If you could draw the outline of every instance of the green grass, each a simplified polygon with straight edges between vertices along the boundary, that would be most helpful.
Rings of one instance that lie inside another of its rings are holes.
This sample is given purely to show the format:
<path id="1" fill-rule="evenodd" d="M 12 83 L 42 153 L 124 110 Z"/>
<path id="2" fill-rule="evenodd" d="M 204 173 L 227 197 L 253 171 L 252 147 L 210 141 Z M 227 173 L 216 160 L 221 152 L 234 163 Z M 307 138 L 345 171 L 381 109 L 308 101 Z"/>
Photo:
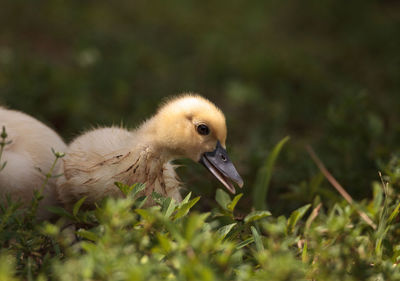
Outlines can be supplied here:
<path id="1" fill-rule="evenodd" d="M 373 197 L 350 205 L 344 200 L 340 200 L 331 207 L 326 207 L 317 196 L 313 203 L 294 209 L 288 217 L 275 215 L 266 210 L 253 210 L 246 214 L 240 213 L 236 208 L 242 197 L 242 193 L 232 197 L 221 189 L 217 189 L 214 207 L 208 212 L 199 212 L 192 209 L 199 201 L 200 197 L 191 198 L 191 192 L 179 203 L 155 193 L 151 195 L 157 206 L 145 209 L 141 207 L 148 197 L 137 198 L 137 194 L 146 187 L 140 184 L 131 185 L 117 184 L 126 197 L 121 199 L 107 198 L 97 205 L 94 210 L 80 210 L 86 198 L 77 202 L 70 213 L 62 208 L 53 208 L 59 219 L 52 221 L 37 221 L 33 214 L 41 195 L 37 193 L 28 211 L 19 210 L 19 204 L 10 201 L 0 209 L 0 241 L 2 248 L 0 255 L 0 280 L 193 280 L 400 280 L 400 272 L 397 267 L 400 257 L 399 198 L 392 184 L 398 177 L 385 175 L 381 182 L 373 182 Z M 378 226 L 375 230 L 359 216 L 361 210 Z"/>

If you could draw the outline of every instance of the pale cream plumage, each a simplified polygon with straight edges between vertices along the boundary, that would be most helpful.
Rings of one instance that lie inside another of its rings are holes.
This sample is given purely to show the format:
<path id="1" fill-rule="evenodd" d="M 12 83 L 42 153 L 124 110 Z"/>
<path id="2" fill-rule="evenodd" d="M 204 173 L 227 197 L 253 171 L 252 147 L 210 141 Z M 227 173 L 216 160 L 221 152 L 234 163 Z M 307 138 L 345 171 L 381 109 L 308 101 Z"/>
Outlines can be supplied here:
<path id="1" fill-rule="evenodd" d="M 181 201 L 179 190 L 180 186 L 171 161 L 178 158 L 189 158 L 195 161 L 200 161 L 205 153 L 209 153 L 216 150 L 216 147 L 224 151 L 226 136 L 226 127 L 224 115 L 213 103 L 197 95 L 186 94 L 171 100 L 164 104 L 153 117 L 142 124 L 138 129 L 131 131 L 116 127 L 95 129 L 85 133 L 74 140 L 69 147 L 64 162 L 64 175 L 58 179 L 58 190 L 59 198 L 67 207 L 71 205 L 82 197 L 87 196 L 86 203 L 93 203 L 108 195 L 121 197 L 121 193 L 114 183 L 119 182 L 129 184 L 138 183 L 146 183 L 144 194 L 148 195 L 154 191 Z M 214 168 L 208 168 L 232 191 L 232 185 L 224 182 L 229 177 L 242 186 L 243 182 L 226 155 L 223 157 L 234 171 L 231 175 L 215 174 Z M 206 160 L 206 166 L 211 163 Z M 210 159 L 215 156 L 208 156 Z"/>
<path id="2" fill-rule="evenodd" d="M 7 139 L 12 142 L 5 146 L 2 156 L 1 163 L 7 162 L 6 166 L 0 173 L 0 199 L 3 203 L 7 193 L 11 196 L 13 200 L 19 200 L 26 206 L 31 200 L 33 196 L 33 191 L 38 189 L 43 185 L 45 178 L 44 174 L 48 173 L 55 158 L 50 148 L 60 152 L 65 152 L 67 147 L 61 138 L 51 129 L 39 121 L 21 112 L 6 109 L 0 107 L 0 127 L 5 126 L 8 135 Z M 46 209 L 47 206 L 57 204 L 56 187 L 56 182 L 55 178 L 50 178 L 42 193 L 44 197 L 39 206 L 38 213 L 38 218 L 46 218 L 50 217 L 50 213 Z M 54 170 L 55 174 L 60 172 L 62 163 L 59 161 Z"/>

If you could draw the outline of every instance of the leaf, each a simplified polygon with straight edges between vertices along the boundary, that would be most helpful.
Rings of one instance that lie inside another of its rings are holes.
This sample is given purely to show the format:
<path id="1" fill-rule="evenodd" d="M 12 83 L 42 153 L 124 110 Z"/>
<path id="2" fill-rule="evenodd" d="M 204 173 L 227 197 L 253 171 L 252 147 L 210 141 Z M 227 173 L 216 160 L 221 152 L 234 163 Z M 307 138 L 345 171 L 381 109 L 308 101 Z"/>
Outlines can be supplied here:
<path id="1" fill-rule="evenodd" d="M 151 195 L 151 197 L 153 200 L 155 202 L 160 205 L 162 205 L 164 201 L 164 197 L 161 194 L 154 191 L 153 191 Z"/>
<path id="2" fill-rule="evenodd" d="M 383 249 L 382 245 L 384 238 L 385 240 L 386 235 L 389 230 L 390 227 L 389 226 L 385 228 L 382 233 L 381 233 L 376 241 L 375 249 L 376 255 L 380 258 L 382 257 Z"/>
<path id="3" fill-rule="evenodd" d="M 163 202 L 162 211 L 163 215 L 164 214 L 166 218 L 169 218 L 175 210 L 176 206 L 175 200 L 173 198 L 169 197 Z"/>
<path id="4" fill-rule="evenodd" d="M 135 212 L 139 214 L 143 219 L 149 222 L 153 222 L 155 218 L 154 214 L 152 213 L 147 209 L 136 209 Z"/>
<path id="5" fill-rule="evenodd" d="M 145 184 L 140 183 L 136 183 L 130 186 L 119 182 L 115 182 L 114 184 L 118 187 L 125 196 L 133 198 L 141 191 L 145 189 Z"/>
<path id="6" fill-rule="evenodd" d="M 221 207 L 225 210 L 228 210 L 228 204 L 232 203 L 231 202 L 231 199 L 228 193 L 227 193 L 221 189 L 217 189 L 216 194 L 216 200 Z"/>
<path id="7" fill-rule="evenodd" d="M 79 201 L 78 201 L 74 204 L 73 209 L 73 216 L 75 216 L 76 217 L 78 213 L 80 208 L 84 202 L 87 198 L 87 196 L 82 197 Z"/>
<path id="8" fill-rule="evenodd" d="M 382 203 L 384 199 L 384 190 L 379 182 L 374 182 L 373 185 L 373 201 L 371 202 L 372 204 L 374 213 L 378 213 L 381 208 Z"/>
<path id="9" fill-rule="evenodd" d="M 220 235 L 221 239 L 224 239 L 227 235 L 237 223 L 231 223 L 233 224 L 229 224 L 222 227 L 218 229 L 218 234 Z"/>
<path id="10" fill-rule="evenodd" d="M 46 235 L 54 237 L 59 234 L 60 230 L 59 226 L 58 226 L 54 224 L 48 223 L 50 222 L 45 222 L 42 227 L 41 229 L 41 233 Z"/>
<path id="11" fill-rule="evenodd" d="M 271 213 L 268 211 L 253 211 L 244 218 L 244 222 L 247 223 L 259 220 L 265 217 L 270 216 L 271 216 Z"/>
<path id="12" fill-rule="evenodd" d="M 253 197 L 254 207 L 258 210 L 264 210 L 267 208 L 266 203 L 266 199 L 268 191 L 269 185 L 272 175 L 274 165 L 279 154 L 281 150 L 284 145 L 290 138 L 287 136 L 280 141 L 274 148 L 266 160 L 263 166 L 260 170 L 257 175 L 256 182 L 253 192 Z"/>
<path id="13" fill-rule="evenodd" d="M 57 215 L 68 218 L 75 221 L 76 219 L 75 217 L 66 210 L 64 208 L 56 206 L 49 206 L 47 207 L 46 207 L 48 211 Z"/>
<path id="14" fill-rule="evenodd" d="M 302 252 L 302 260 L 304 263 L 307 262 L 308 258 L 307 259 L 308 248 L 307 241 L 305 241 L 304 244 Z"/>
<path id="15" fill-rule="evenodd" d="M 149 196 L 142 196 L 136 199 L 137 207 L 136 205 L 137 209 L 138 209 L 142 208 L 146 201 L 147 201 L 148 197 Z"/>
<path id="16" fill-rule="evenodd" d="M 137 184 L 132 185 L 133 189 L 131 193 L 130 192 L 129 196 L 134 197 L 139 193 L 145 189 L 146 185 L 142 183 L 135 183 Z"/>
<path id="17" fill-rule="evenodd" d="M 240 249 L 254 242 L 254 237 L 251 237 L 241 242 L 236 245 L 236 249 Z"/>
<path id="18" fill-rule="evenodd" d="M 196 233 L 198 236 L 200 230 L 203 226 L 205 221 L 209 215 L 209 213 L 204 213 L 200 214 L 195 214 L 188 216 L 187 220 L 185 220 L 184 229 L 184 237 L 190 244 L 192 240 L 195 239 Z"/>
<path id="19" fill-rule="evenodd" d="M 172 242 L 166 234 L 161 233 L 157 233 L 157 237 L 160 245 L 164 252 L 166 254 L 171 251 L 172 247 Z"/>
<path id="20" fill-rule="evenodd" d="M 125 196 L 127 196 L 129 192 L 130 191 L 134 188 L 132 187 L 127 185 L 119 182 L 115 182 L 114 184 L 118 187 Z"/>
<path id="21" fill-rule="evenodd" d="M 400 204 L 399 202 L 389 217 L 388 222 L 389 225 L 393 220 L 394 219 L 396 218 L 399 213 L 400 209 Z"/>
<path id="22" fill-rule="evenodd" d="M 81 237 L 94 242 L 98 241 L 99 238 L 98 235 L 90 231 L 84 229 L 80 229 L 76 231 L 77 235 Z"/>
<path id="23" fill-rule="evenodd" d="M 181 206 L 187 203 L 187 201 L 188 203 L 191 196 L 192 193 L 190 191 L 189 194 L 180 202 L 180 206 Z"/>
<path id="24" fill-rule="evenodd" d="M 178 210 L 174 217 L 174 220 L 178 219 L 186 215 L 193 206 L 199 201 L 200 197 L 201 196 L 198 196 L 181 206 Z"/>
<path id="25" fill-rule="evenodd" d="M 256 245 L 256 249 L 259 251 L 263 251 L 264 250 L 264 246 L 263 246 L 261 238 L 259 234 L 254 226 L 251 226 L 251 230 L 253 235 L 254 241 Z"/>
<path id="26" fill-rule="evenodd" d="M 228 210 L 232 212 L 234 211 L 235 207 L 240 199 L 243 195 L 243 193 L 239 193 L 241 194 L 236 195 L 232 201 L 232 202 L 227 205 Z"/>
<path id="27" fill-rule="evenodd" d="M 308 204 L 292 212 L 291 216 L 289 218 L 287 223 L 286 232 L 288 234 L 293 232 L 296 225 L 299 220 L 304 216 L 307 211 L 311 206 L 311 204 Z"/>

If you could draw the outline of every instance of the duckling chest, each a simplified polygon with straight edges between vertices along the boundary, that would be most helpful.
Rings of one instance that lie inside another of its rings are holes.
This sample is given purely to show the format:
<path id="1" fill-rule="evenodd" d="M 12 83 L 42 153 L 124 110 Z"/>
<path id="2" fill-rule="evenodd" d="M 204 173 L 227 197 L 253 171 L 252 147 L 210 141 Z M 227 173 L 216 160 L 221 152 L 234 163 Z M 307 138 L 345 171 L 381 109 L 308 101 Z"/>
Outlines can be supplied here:
<path id="1" fill-rule="evenodd" d="M 146 187 L 143 195 L 151 195 L 153 191 L 163 195 L 167 197 L 171 197 L 178 201 L 181 201 L 181 197 L 179 192 L 180 186 L 180 182 L 174 169 L 174 165 L 154 155 L 148 149 L 144 149 L 136 159 L 132 159 L 131 161 L 127 161 L 130 165 L 121 165 L 120 170 L 113 179 L 130 185 L 136 183 L 144 183 Z"/>

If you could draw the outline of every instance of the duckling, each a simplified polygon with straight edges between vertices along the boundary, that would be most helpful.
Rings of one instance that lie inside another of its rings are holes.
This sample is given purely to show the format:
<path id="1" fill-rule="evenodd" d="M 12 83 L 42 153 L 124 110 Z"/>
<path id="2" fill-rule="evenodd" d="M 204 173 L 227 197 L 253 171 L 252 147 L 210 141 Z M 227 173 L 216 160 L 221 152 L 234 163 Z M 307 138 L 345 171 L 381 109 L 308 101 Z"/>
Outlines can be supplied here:
<path id="1" fill-rule="evenodd" d="M 78 137 L 70 144 L 64 160 L 64 173 L 58 180 L 58 190 L 59 198 L 67 207 L 71 205 L 82 197 L 87 196 L 86 203 L 94 203 L 106 196 L 121 196 L 120 190 L 115 186 L 114 182 L 121 182 L 129 185 L 140 182 L 146 185 L 143 195 L 149 195 L 154 191 L 179 202 L 181 198 L 179 191 L 181 184 L 177 177 L 172 160 L 180 158 L 188 158 L 201 163 L 231 192 L 235 194 L 235 189 L 231 181 L 235 182 L 242 188 L 243 181 L 230 160 L 225 149 L 227 131 L 224 114 L 210 101 L 198 95 L 192 94 L 183 94 L 168 101 L 162 105 L 154 116 L 146 121 L 138 128 L 132 131 L 117 127 L 100 128 L 89 131 Z"/>
<path id="2" fill-rule="evenodd" d="M 0 128 L 4 126 L 7 134 L 6 141 L 11 142 L 4 146 L 4 150 L 1 158 L 1 163 L 6 162 L 4 169 L 0 171 L 0 202 L 5 202 L 6 195 L 9 194 L 13 200 L 21 202 L 25 206 L 29 205 L 33 197 L 34 191 L 40 189 L 43 185 L 45 181 L 45 173 L 48 173 L 55 159 L 55 157 L 51 150 L 52 148 L 59 152 L 65 152 L 67 147 L 63 140 L 51 129 L 39 121 L 28 115 L 21 112 L 7 109 L 0 107 Z M 39 205 L 37 216 L 40 219 L 46 219 L 51 217 L 51 213 L 46 210 L 47 205 L 57 205 L 56 186 L 56 179 L 51 177 L 44 187 L 42 195 L 44 196 Z M 56 175 L 61 169 L 61 160 L 56 165 L 53 171 Z"/>

